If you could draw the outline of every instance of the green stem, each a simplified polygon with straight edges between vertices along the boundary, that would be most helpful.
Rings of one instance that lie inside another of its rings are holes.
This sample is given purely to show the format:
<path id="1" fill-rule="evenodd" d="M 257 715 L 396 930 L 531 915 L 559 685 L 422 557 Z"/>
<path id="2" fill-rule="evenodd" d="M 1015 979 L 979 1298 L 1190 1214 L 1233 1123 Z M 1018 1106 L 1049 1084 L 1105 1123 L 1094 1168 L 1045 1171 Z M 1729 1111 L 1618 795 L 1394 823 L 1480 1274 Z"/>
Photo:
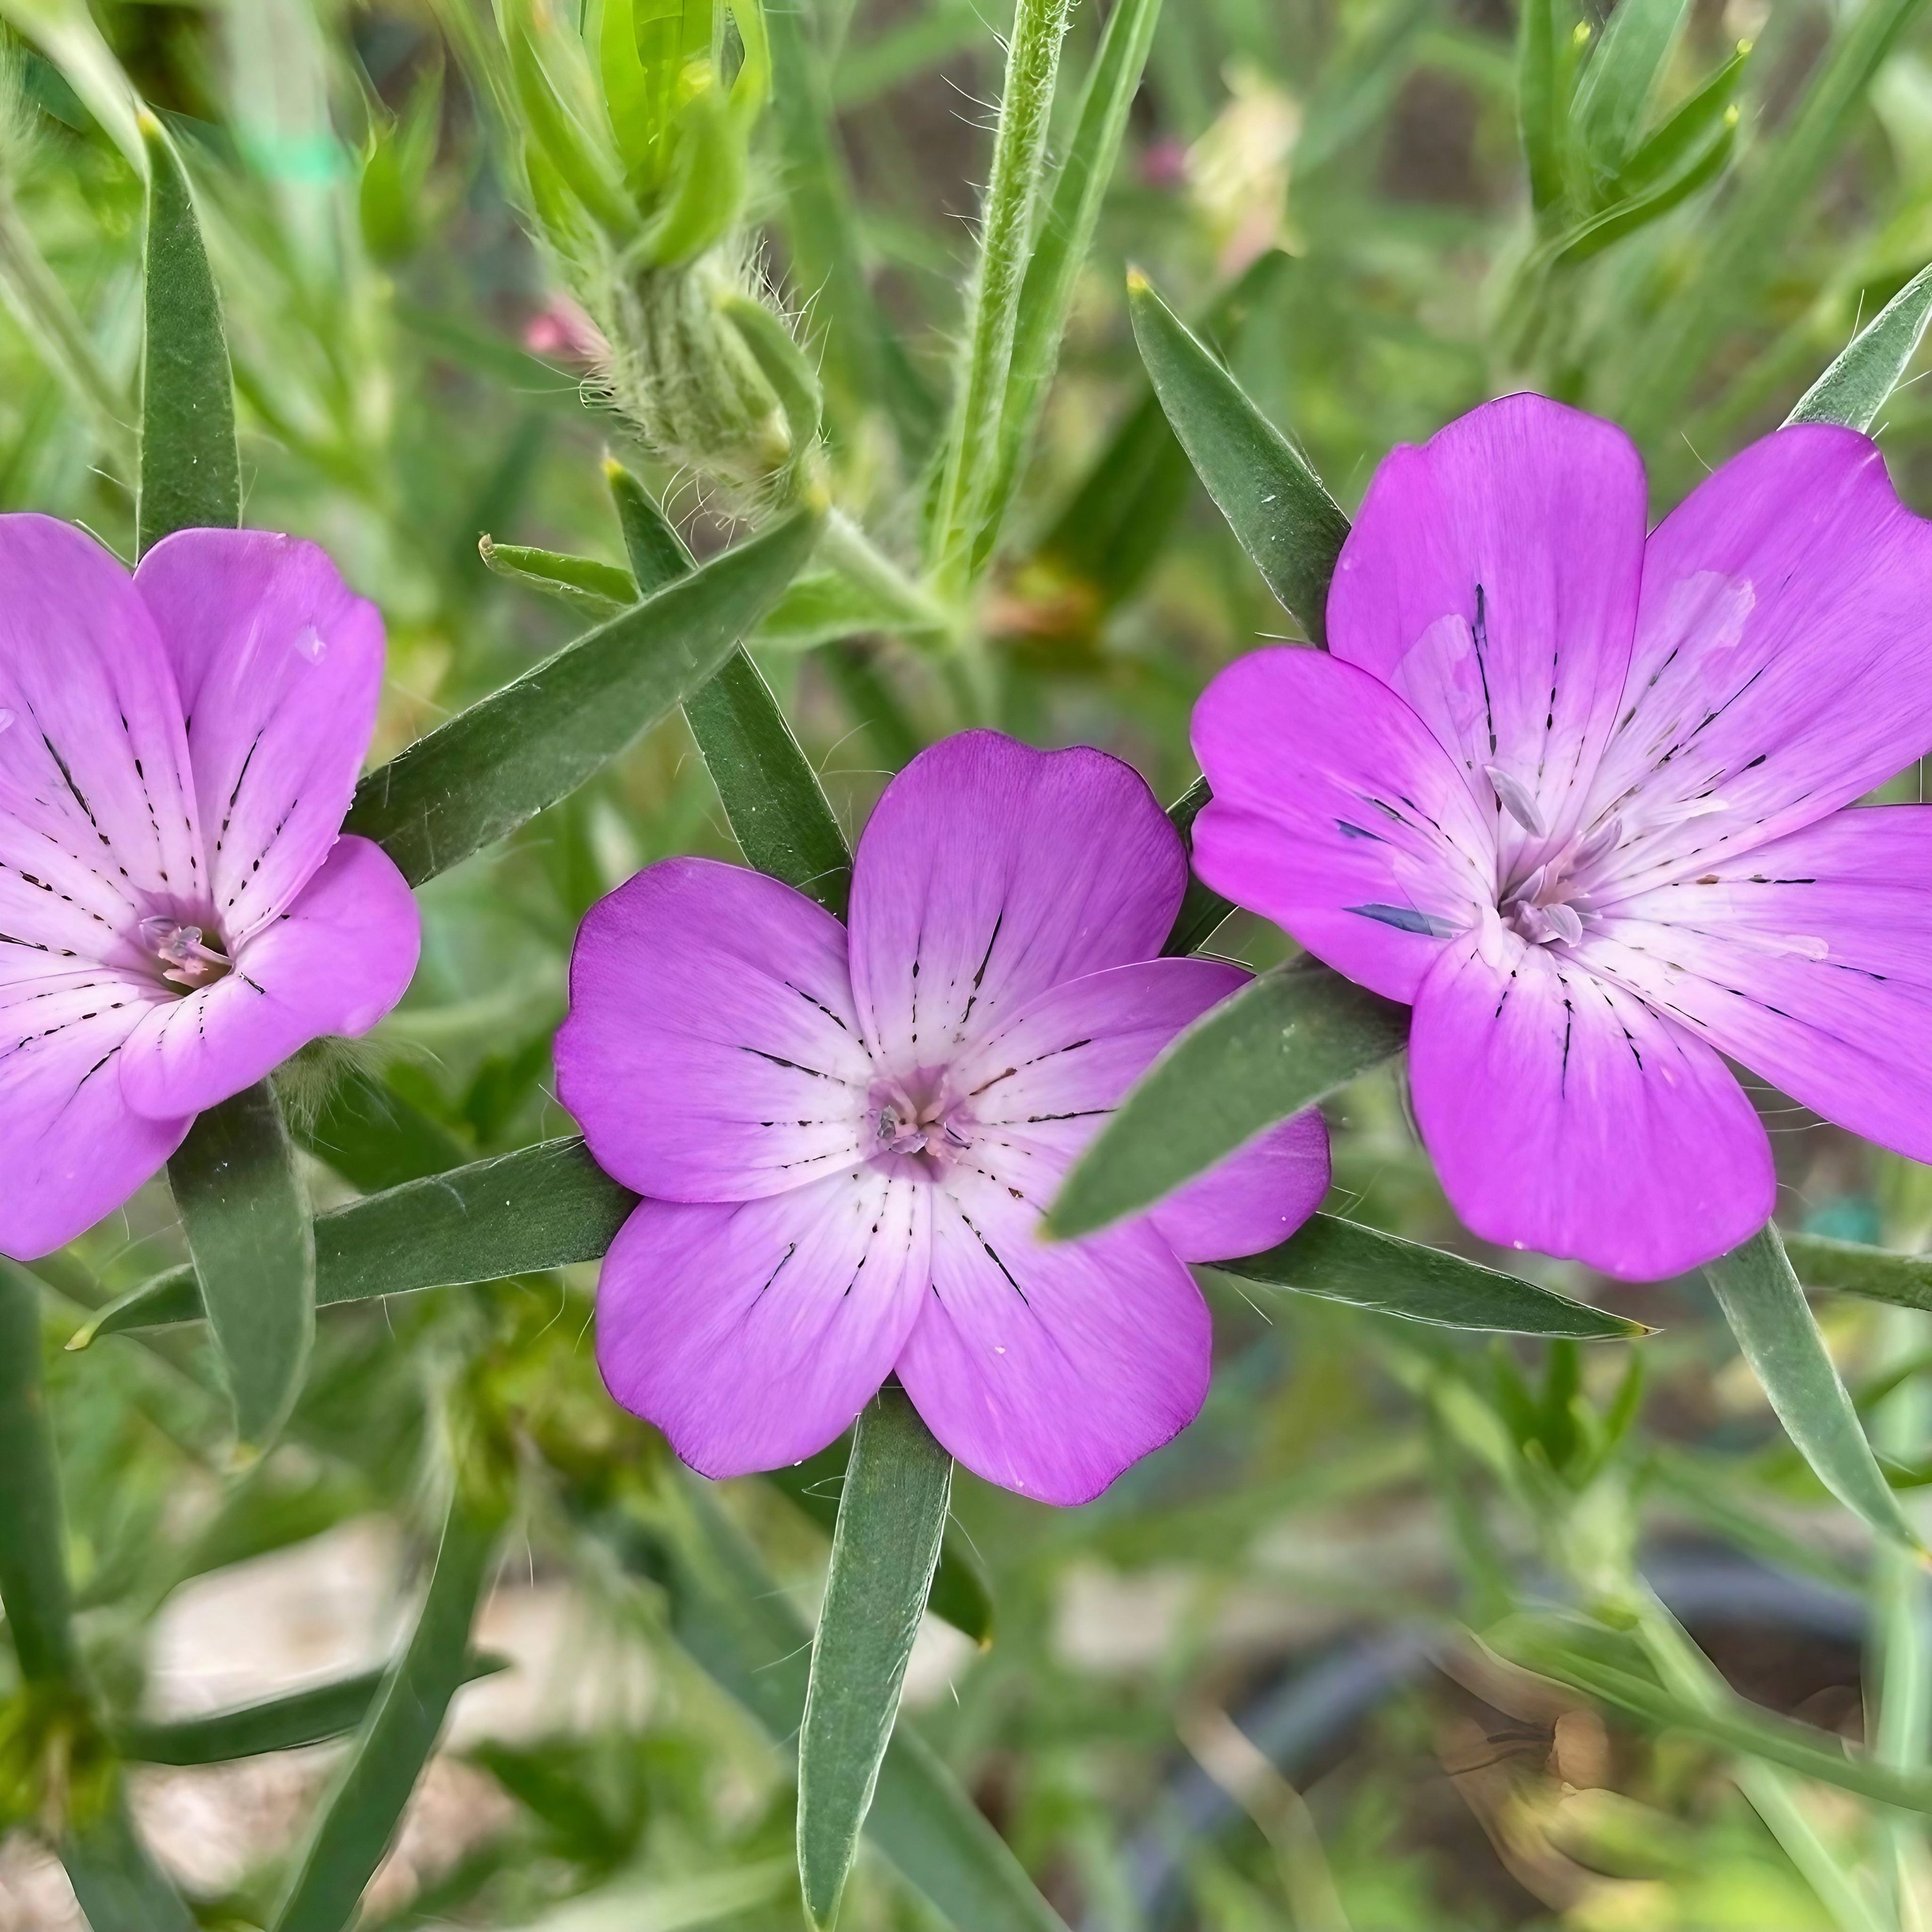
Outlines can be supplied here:
<path id="1" fill-rule="evenodd" d="M 828 513 L 819 542 L 818 556 L 856 584 L 878 597 L 882 604 L 902 614 L 902 628 L 910 636 L 954 638 L 960 626 L 955 614 L 903 572 L 876 548 L 865 531 L 836 508 Z"/>
<path id="2" fill-rule="evenodd" d="M 986 499 L 996 483 L 1000 463 L 1000 435 L 1022 290 L 1030 254 L 1034 202 L 1042 175 L 1059 60 L 1071 0 L 1019 0 L 1013 22 L 991 176 L 983 211 L 980 254 L 968 301 L 967 353 L 950 437 L 933 532 L 934 575 L 943 593 L 960 602 L 971 580 L 975 538 Z"/>
<path id="3" fill-rule="evenodd" d="M 1802 1876 L 1813 1889 L 1840 1932 L 1888 1932 L 1852 1878 L 1822 1840 L 1802 1802 L 1801 1781 L 1783 1769 L 1755 1760 L 1740 1759 L 1731 1768 L 1734 1780 Z M 1636 1592 L 1637 1635 L 1667 1688 L 1690 1701 L 1706 1707 L 1714 1703 L 1726 1688 L 1718 1672 L 1660 1600 L 1641 1585 Z"/>

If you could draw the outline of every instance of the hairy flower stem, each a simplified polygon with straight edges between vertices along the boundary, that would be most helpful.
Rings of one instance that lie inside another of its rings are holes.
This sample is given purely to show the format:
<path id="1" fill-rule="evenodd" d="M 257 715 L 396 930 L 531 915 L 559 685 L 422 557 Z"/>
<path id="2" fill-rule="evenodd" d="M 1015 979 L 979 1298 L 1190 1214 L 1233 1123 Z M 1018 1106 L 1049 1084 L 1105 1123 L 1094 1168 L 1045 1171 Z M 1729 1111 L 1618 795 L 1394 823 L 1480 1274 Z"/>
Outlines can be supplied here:
<path id="1" fill-rule="evenodd" d="M 1000 434 L 1022 290 L 1031 246 L 1034 203 L 1042 174 L 1060 51 L 1071 0 L 1019 0 L 1010 38 L 1001 107 L 982 223 L 980 256 L 968 297 L 966 350 L 934 523 L 932 563 L 941 595 L 961 602 L 974 575 L 976 541 L 986 498 L 998 479 L 1000 457 Z"/>

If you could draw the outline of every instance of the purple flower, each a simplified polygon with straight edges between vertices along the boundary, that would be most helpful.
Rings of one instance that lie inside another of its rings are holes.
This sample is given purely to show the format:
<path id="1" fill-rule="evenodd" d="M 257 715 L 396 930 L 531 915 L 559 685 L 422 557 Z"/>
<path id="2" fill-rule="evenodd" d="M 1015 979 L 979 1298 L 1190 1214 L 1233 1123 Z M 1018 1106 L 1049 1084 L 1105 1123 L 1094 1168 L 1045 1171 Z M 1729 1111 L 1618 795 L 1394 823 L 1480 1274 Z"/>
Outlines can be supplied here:
<path id="1" fill-rule="evenodd" d="M 802 894 L 763 874 L 696 858 L 654 865 L 593 909 L 580 933 L 557 1056 L 560 1090 L 604 1168 L 644 1196 L 604 1261 L 598 1304 L 598 1358 L 615 1397 L 662 1428 L 687 1462 L 718 1477 L 794 1463 L 832 1442 L 892 1372 L 945 1448 L 988 1480 L 1058 1504 L 1084 1502 L 1193 1418 L 1209 1379 L 1210 1318 L 1184 1260 L 1252 1252 L 1282 1240 L 1311 1212 L 1328 1185 L 1326 1130 L 1312 1113 L 1285 1124 L 1138 1222 L 1066 1246 L 1037 1240 L 1036 1226 L 1062 1175 L 1134 1078 L 1178 1030 L 1243 982 L 1241 970 L 1215 960 L 1156 958 L 1180 901 L 1186 874 L 1180 839 L 1131 768 L 1088 748 L 1042 754 L 983 730 L 958 736 L 920 755 L 888 787 L 857 848 L 848 929 Z"/>
<path id="2" fill-rule="evenodd" d="M 1730 1250 L 1769 1217 L 1775 1189 L 1767 1134 L 1721 1054 L 1846 1128 L 1920 1160 L 1932 1159 L 1932 817 L 1918 806 L 1844 809 L 1932 746 L 1932 527 L 1901 507 L 1867 437 L 1830 426 L 1791 428 L 1754 445 L 1706 481 L 1646 540 L 1646 478 L 1633 447 L 1615 428 L 1534 395 L 1492 402 L 1382 464 L 1340 561 L 1327 609 L 1331 652 L 1266 650 L 1224 671 L 1196 710 L 1194 742 L 1216 796 L 1196 829 L 1202 875 L 1355 980 L 1414 1006 L 1410 1064 L 1416 1118 L 1452 1203 L 1478 1234 L 1640 1280 L 1669 1276 Z"/>
<path id="3" fill-rule="evenodd" d="M 181 1144 L 196 1113 L 244 1089 L 318 1036 L 364 1032 L 401 997 L 418 955 L 418 916 L 402 876 L 379 847 L 338 832 L 372 732 L 382 670 L 383 631 L 374 608 L 350 594 L 321 550 L 280 536 L 223 530 L 184 530 L 154 547 L 132 577 L 87 534 L 44 516 L 0 516 L 0 1253 L 30 1259 L 61 1246 L 124 1202 Z"/>

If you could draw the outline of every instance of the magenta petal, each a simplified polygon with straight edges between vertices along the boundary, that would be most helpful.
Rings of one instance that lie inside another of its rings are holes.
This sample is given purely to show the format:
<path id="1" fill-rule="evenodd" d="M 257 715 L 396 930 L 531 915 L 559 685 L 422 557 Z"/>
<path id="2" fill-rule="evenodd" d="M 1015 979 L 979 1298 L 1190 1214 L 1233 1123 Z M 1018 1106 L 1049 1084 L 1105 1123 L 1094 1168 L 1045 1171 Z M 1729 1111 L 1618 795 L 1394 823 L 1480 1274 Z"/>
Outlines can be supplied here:
<path id="1" fill-rule="evenodd" d="M 970 1110 L 975 1163 L 1036 1208 L 1046 1208 L 1066 1170 L 1145 1069 L 1184 1028 L 1247 982 L 1246 970 L 1216 960 L 1189 957 L 1146 961 L 1061 982 L 1006 1018 L 955 1066 L 952 1079 Z M 1220 1258 L 1258 1252 L 1284 1239 L 1312 1212 L 1328 1186 L 1328 1135 L 1318 1114 L 1310 1114 L 1285 1123 L 1164 1203 L 1151 1219 L 1184 1259 Z"/>
<path id="2" fill-rule="evenodd" d="M 1172 1438 L 1198 1414 L 1208 1386 L 1212 1330 L 1207 1309 L 1185 1267 L 1151 1228 L 1136 1226 L 1078 1244 L 1047 1246 L 1034 1238 L 1038 1220 L 1030 1206 L 1013 1202 L 998 1180 L 958 1170 L 944 1189 L 934 1190 L 932 1288 L 897 1364 L 901 1379 L 928 1427 L 957 1460 L 988 1480 L 1052 1504 L 1075 1505 L 1100 1494 L 1126 1467 Z"/>
<path id="3" fill-rule="evenodd" d="M 597 1299 L 597 1356 L 608 1387 L 618 1402 L 661 1428 L 686 1462 L 716 1478 L 795 1463 L 834 1441 L 884 1381 L 917 1315 L 928 1276 L 931 1189 L 866 1169 L 742 1204 L 696 1205 L 645 1201 L 628 1220 L 604 1262 Z"/>
<path id="4" fill-rule="evenodd" d="M 0 516 L 0 957 L 10 951 L 133 968 L 149 964 L 129 939 L 144 916 L 202 903 L 205 885 L 180 705 L 172 671 L 152 620 L 123 568 L 86 533 L 41 515 Z"/>
<path id="5" fill-rule="evenodd" d="M 232 946 L 284 910 L 326 858 L 344 818 L 373 732 L 383 671 L 384 629 L 375 607 L 352 594 L 320 548 L 280 534 L 199 528 L 170 536 L 143 556 L 134 580 L 169 652 L 179 687 L 212 878 L 212 910 Z"/>
<path id="6" fill-rule="evenodd" d="M 1186 860 L 1179 837 L 1138 774 L 1118 760 L 1087 748 L 1041 753 L 988 730 L 958 734 L 922 753 L 889 786 L 866 827 L 856 854 L 850 910 L 852 986 L 866 1040 L 886 1071 L 902 1074 L 938 1064 L 1014 1006 L 1061 980 L 1158 953 L 1186 887 Z"/>
<path id="7" fill-rule="evenodd" d="M 571 1008 L 555 1043 L 560 1097 L 579 1122 L 599 1164 L 623 1184 L 649 1196 L 686 1202 L 742 1201 L 781 1192 L 852 1166 L 858 1159 L 872 1081 L 847 980 L 845 928 L 802 893 L 759 873 L 710 860 L 683 858 L 649 867 L 593 908 L 580 929 L 572 964 Z"/>
<path id="8" fill-rule="evenodd" d="M 1932 808 L 1904 806 L 1846 810 L 1711 871 L 1619 903 L 1591 934 L 1583 955 L 1592 967 L 1694 1028 L 1718 1049 L 1839 1125 L 1918 1160 L 1932 1160 Z"/>
<path id="9" fill-rule="evenodd" d="M 1780 431 L 1748 448 L 1704 482 L 1654 532 L 1646 551 L 1642 598 L 1622 724 L 1599 772 L 1594 805 L 1620 814 L 1626 848 L 1616 863 L 1625 892 L 1749 850 L 1852 802 L 1932 746 L 1932 526 L 1899 503 L 1876 446 L 1855 431 L 1807 424 Z"/>
<path id="10" fill-rule="evenodd" d="M 120 1086 L 128 1104 L 137 1113 L 157 1120 L 198 1112 L 245 1089 L 312 1040 L 326 1036 L 365 1034 L 400 1000 L 416 969 L 420 945 L 420 916 L 406 880 L 381 848 L 362 838 L 344 836 L 287 913 L 242 945 L 231 973 L 209 986 L 151 1009 L 120 1057 Z"/>
<path id="11" fill-rule="evenodd" d="M 145 1120 L 130 1114 L 122 1100 L 116 1065 L 124 1042 L 159 994 L 151 985 L 97 970 L 54 971 L 0 987 L 0 1254 L 29 1261 L 58 1249 L 122 1205 L 164 1166 L 186 1136 L 190 1119 Z"/>
<path id="12" fill-rule="evenodd" d="M 1400 447 L 1379 467 L 1337 564 L 1327 610 L 1328 639 L 1335 656 L 1371 671 L 1407 700 L 1454 758 L 1476 798 L 1495 811 L 1486 768 L 1494 765 L 1531 801 L 1544 831 L 1534 836 L 1507 812 L 1498 813 L 1506 860 L 1547 838 L 1553 849 L 1574 830 L 1623 692 L 1645 564 L 1646 488 L 1641 461 L 1628 437 L 1612 424 L 1533 394 L 1517 394 L 1484 405 L 1444 428 L 1423 448 Z"/>
<path id="13" fill-rule="evenodd" d="M 1258 1254 L 1288 1239 L 1314 1213 L 1328 1191 L 1331 1174 L 1328 1128 L 1319 1112 L 1312 1109 L 1280 1123 L 1160 1203 L 1148 1217 L 1154 1228 L 1183 1260 L 1205 1262 Z"/>
<path id="14" fill-rule="evenodd" d="M 1496 836 L 1441 747 L 1404 700 L 1367 673 L 1310 650 L 1271 649 L 1250 653 L 1220 674 L 1196 708 L 1193 746 L 1214 796 L 1194 826 L 1194 862 L 1204 880 L 1232 900 L 1271 920 L 1336 970 L 1390 998 L 1410 1000 L 1445 938 L 1468 927 L 1492 901 Z"/>
<path id="15" fill-rule="evenodd" d="M 1418 996 L 1409 1049 L 1415 1118 L 1452 1205 L 1472 1231 L 1496 1244 L 1579 1259 L 1612 1276 L 1645 1281 L 1677 1274 L 1736 1246 L 1770 1217 L 1776 1190 L 1767 1135 L 1736 1080 L 1710 1047 L 1628 993 L 1496 927 L 1446 950 Z"/>

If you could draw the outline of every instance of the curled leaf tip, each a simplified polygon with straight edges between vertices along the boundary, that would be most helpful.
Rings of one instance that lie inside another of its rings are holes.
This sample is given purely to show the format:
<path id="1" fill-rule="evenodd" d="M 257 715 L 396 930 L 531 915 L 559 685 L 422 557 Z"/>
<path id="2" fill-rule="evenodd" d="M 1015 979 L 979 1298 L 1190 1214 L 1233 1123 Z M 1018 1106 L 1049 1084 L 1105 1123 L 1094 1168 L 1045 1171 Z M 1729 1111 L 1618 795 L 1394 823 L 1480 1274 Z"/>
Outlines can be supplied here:
<path id="1" fill-rule="evenodd" d="M 478 550 L 479 556 L 486 566 L 491 561 L 497 547 L 493 536 L 488 532 L 483 532 L 478 539 Z"/>
<path id="2" fill-rule="evenodd" d="M 1146 293 L 1150 290 L 1151 285 L 1149 278 L 1137 265 L 1130 264 L 1126 271 L 1126 284 L 1130 295 Z"/>

